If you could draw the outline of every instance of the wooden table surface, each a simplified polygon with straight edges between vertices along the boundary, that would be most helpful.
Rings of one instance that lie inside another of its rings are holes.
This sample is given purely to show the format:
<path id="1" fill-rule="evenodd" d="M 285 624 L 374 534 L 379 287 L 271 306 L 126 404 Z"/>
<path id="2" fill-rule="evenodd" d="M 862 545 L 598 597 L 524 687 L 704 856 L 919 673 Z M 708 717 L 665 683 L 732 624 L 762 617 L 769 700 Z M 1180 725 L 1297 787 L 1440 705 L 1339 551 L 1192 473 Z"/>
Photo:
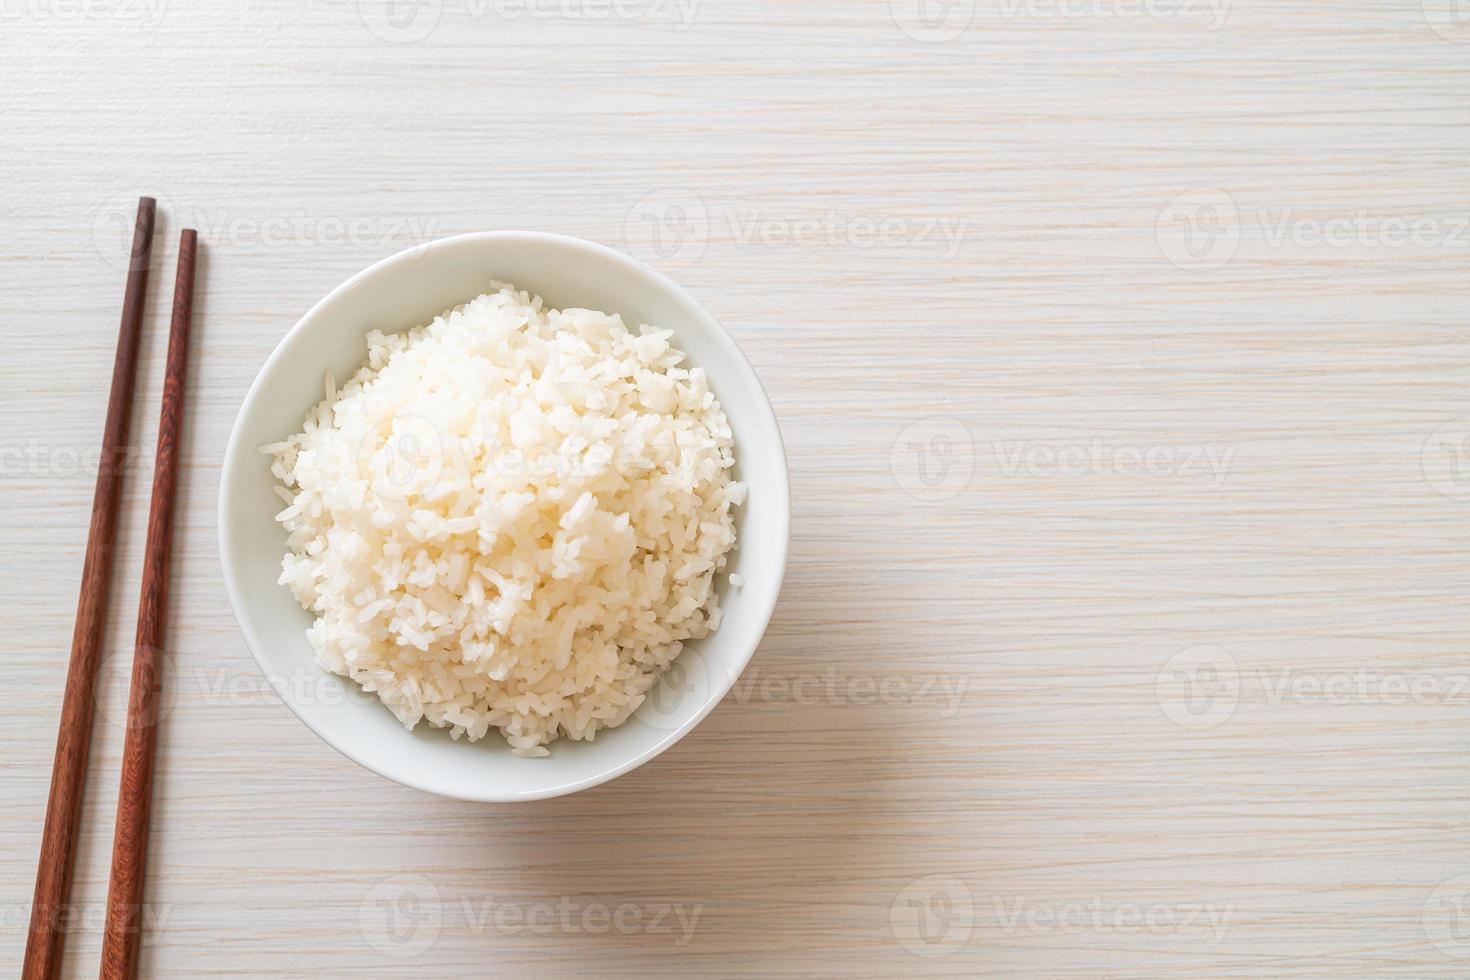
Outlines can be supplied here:
<path id="1" fill-rule="evenodd" d="M 0 963 L 20 961 L 120 303 L 126 221 L 140 192 L 160 198 L 159 268 L 171 270 L 181 226 L 198 227 L 204 250 L 170 621 L 171 709 L 162 733 L 143 974 L 156 977 L 703 976 L 1464 976 L 1470 973 L 1470 386 L 1470 21 L 1452 0 L 1338 4 L 1309 0 L 467 0 L 174 3 L 158 0 L 0 0 L 0 541 L 8 650 L 0 740 Z M 692 734 L 649 766 L 573 798 L 495 807 L 431 798 L 363 771 L 317 740 L 265 686 L 231 618 L 217 559 L 215 505 L 223 444 L 246 388 L 279 337 L 322 294 L 372 261 L 432 237 L 501 227 L 555 230 L 622 247 L 679 279 L 729 327 L 766 383 L 787 439 L 795 508 L 787 583 L 766 640 L 733 694 Z M 111 620 L 65 975 L 95 976 L 169 298 L 165 272 L 152 289 Z"/>

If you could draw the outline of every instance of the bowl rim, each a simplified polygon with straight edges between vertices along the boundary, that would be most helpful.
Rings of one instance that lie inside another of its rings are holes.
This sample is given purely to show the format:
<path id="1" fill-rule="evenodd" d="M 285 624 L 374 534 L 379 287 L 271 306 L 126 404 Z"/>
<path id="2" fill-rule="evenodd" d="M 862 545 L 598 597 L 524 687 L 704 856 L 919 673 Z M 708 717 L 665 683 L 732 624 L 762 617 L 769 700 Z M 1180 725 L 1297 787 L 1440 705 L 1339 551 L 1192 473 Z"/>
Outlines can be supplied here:
<path id="1" fill-rule="evenodd" d="M 241 428 L 262 395 L 263 384 L 291 342 L 324 308 L 365 281 L 407 262 L 422 262 L 435 252 L 476 240 L 535 240 L 588 251 L 653 281 L 661 289 L 676 296 L 704 317 L 716 336 L 723 339 L 733 357 L 723 369 L 743 373 L 758 396 L 751 403 L 769 426 L 778 460 L 779 486 L 766 488 L 776 505 L 777 517 L 775 585 L 763 607 L 751 614 L 760 622 L 756 639 L 714 686 L 705 703 L 684 723 L 638 753 L 598 774 L 541 789 L 515 792 L 486 792 L 446 787 L 416 775 L 388 775 L 363 753 L 326 735 L 292 699 L 280 698 L 296 717 L 321 740 L 348 759 L 381 777 L 426 793 L 473 802 L 525 802 L 570 794 L 605 783 L 652 760 L 685 736 L 721 703 L 748 665 L 765 634 L 779 598 L 788 559 L 790 532 L 790 489 L 789 468 L 779 422 L 763 383 L 728 329 L 691 294 L 665 274 L 623 252 L 590 240 L 555 233 L 519 230 L 470 232 L 416 245 L 379 260 L 341 283 L 310 307 L 280 339 L 256 373 L 235 417 L 223 456 L 216 514 L 218 546 L 224 582 L 234 618 L 259 669 L 269 678 L 271 669 L 259 651 L 264 646 L 244 608 L 243 590 L 235 575 L 235 550 L 227 519 L 235 499 L 234 483 L 228 478 L 241 451 Z"/>

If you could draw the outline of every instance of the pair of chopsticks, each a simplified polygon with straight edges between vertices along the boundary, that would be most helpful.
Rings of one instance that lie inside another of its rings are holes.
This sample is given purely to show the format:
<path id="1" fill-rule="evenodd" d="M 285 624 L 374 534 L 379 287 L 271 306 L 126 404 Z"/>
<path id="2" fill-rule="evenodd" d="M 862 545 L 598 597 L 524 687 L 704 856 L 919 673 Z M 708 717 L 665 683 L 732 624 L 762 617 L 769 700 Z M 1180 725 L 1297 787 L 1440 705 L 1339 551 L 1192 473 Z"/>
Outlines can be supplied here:
<path id="1" fill-rule="evenodd" d="M 59 974 L 69 915 L 68 902 L 90 742 L 96 682 L 109 594 L 121 483 L 128 450 L 128 435 L 155 221 L 156 202 L 146 196 L 139 201 L 78 605 L 22 973 L 23 980 L 51 980 Z M 134 976 L 140 944 L 158 702 L 163 664 L 162 650 L 189 339 L 192 317 L 197 233 L 189 228 L 181 233 L 151 498 L 100 973 L 106 980 Z"/>

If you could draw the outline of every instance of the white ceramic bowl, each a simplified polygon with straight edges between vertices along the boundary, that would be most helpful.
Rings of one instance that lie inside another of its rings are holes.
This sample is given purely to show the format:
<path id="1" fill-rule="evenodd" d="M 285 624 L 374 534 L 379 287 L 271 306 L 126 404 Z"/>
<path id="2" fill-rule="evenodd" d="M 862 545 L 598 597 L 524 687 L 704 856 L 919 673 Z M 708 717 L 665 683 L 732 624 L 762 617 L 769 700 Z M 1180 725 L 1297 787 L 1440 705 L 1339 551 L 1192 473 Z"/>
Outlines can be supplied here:
<path id="1" fill-rule="evenodd" d="M 724 696 L 751 658 L 773 611 L 784 571 L 789 529 L 789 490 L 785 457 L 776 418 L 755 373 L 721 325 L 676 283 L 622 253 L 571 237 L 527 232 L 492 232 L 451 237 L 392 256 L 350 279 L 318 303 L 290 330 L 266 362 L 245 398 L 225 452 L 218 515 L 225 584 L 249 649 L 287 704 L 316 734 L 350 759 L 393 780 L 436 794 L 476 801 L 519 801 L 562 795 L 602 783 L 653 758 L 692 729 Z M 740 590 L 718 577 L 723 623 L 707 639 L 690 644 L 631 721 L 588 742 L 557 741 L 546 759 L 514 757 L 496 732 L 473 745 L 423 725 L 408 732 L 377 699 L 317 667 L 304 633 L 312 619 L 277 580 L 286 535 L 273 518 L 283 505 L 273 491 L 268 459 L 256 449 L 298 431 L 305 412 L 321 399 L 325 371 L 342 381 L 364 363 L 369 330 L 404 330 L 483 293 L 491 280 L 507 281 L 541 296 L 553 308 L 575 306 L 619 313 L 631 327 L 645 322 L 674 330 L 676 343 L 704 370 L 734 429 L 738 478 L 750 485 L 749 501 L 735 511 L 739 543 L 729 568 L 745 579 Z"/>

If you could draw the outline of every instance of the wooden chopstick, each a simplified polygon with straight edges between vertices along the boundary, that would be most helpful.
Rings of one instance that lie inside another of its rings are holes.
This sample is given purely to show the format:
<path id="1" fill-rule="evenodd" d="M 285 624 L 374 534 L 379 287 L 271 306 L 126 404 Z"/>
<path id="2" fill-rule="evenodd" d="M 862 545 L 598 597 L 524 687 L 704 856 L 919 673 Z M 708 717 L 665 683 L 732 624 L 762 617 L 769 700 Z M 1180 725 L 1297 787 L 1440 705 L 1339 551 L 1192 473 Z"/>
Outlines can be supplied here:
<path id="1" fill-rule="evenodd" d="M 142 197 L 138 205 L 100 459 L 47 806 L 22 974 L 23 980 L 48 980 L 58 975 L 66 934 L 67 905 L 90 743 L 97 675 L 110 588 L 120 489 L 128 453 L 128 439 L 144 304 L 149 273 L 156 204 L 153 198 Z"/>
<path id="2" fill-rule="evenodd" d="M 163 646 L 178 469 L 193 300 L 197 233 L 187 228 L 181 235 L 154 472 L 120 784 L 100 976 L 104 978 L 134 977 L 144 921 L 143 906 L 159 698 L 163 680 L 164 659 Z"/>

